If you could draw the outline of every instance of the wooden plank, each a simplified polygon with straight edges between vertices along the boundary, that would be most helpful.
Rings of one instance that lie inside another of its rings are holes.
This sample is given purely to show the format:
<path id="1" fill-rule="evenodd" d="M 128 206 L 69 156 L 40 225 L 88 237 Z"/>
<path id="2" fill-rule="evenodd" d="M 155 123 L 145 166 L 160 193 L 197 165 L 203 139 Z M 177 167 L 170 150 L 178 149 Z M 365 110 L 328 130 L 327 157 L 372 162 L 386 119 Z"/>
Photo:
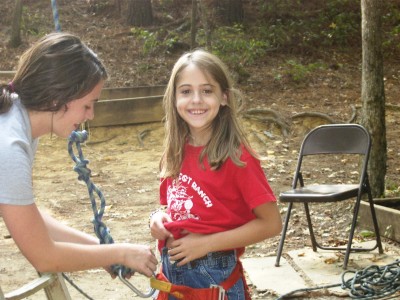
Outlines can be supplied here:
<path id="1" fill-rule="evenodd" d="M 61 273 L 54 273 L 52 274 L 51 274 L 54 279 L 49 285 L 45 287 L 45 293 L 47 297 L 48 300 L 72 300 L 65 283 L 64 278 L 63 278 Z M 41 274 L 41 276 L 45 276 L 48 274 Z"/>
<path id="2" fill-rule="evenodd" d="M 117 125 L 137 124 L 141 123 L 156 122 L 161 121 L 164 115 L 164 112 L 162 106 L 163 95 L 159 95 L 157 96 L 132 98 L 105 100 L 100 100 L 95 106 L 95 116 L 93 120 L 88 122 L 90 127 L 110 126 Z"/>
<path id="3" fill-rule="evenodd" d="M 16 72 L 14 71 L 0 71 L 0 79 L 4 80 L 3 79 L 11 80 L 14 76 Z"/>
<path id="4" fill-rule="evenodd" d="M 1 288 L 1 285 L 0 288 L 0 300 L 5 300 L 5 297 L 3 292 Z"/>
<path id="5" fill-rule="evenodd" d="M 166 85 L 158 85 L 156 86 L 144 86 L 134 87 L 112 88 L 104 88 L 101 93 L 100 100 L 122 99 L 131 98 L 143 97 L 163 95 L 165 91 Z"/>
<path id="6" fill-rule="evenodd" d="M 44 289 L 48 300 L 71 300 L 70 296 L 61 273 L 47 273 L 39 275 L 42 276 L 36 279 L 17 289 L 5 294 L 2 299 L 9 300 L 18 300 L 23 299 L 36 293 L 40 290 Z"/>

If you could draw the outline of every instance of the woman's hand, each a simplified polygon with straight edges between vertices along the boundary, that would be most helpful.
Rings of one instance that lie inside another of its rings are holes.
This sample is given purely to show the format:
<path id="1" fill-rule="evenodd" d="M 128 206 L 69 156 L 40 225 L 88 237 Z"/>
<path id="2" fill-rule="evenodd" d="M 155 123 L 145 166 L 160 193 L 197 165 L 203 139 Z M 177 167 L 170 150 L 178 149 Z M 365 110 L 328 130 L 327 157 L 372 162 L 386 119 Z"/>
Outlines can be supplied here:
<path id="1" fill-rule="evenodd" d="M 136 272 L 138 272 L 148 277 L 153 276 L 157 269 L 158 262 L 155 255 L 149 246 L 133 244 L 121 244 L 125 247 L 124 260 L 123 265 L 131 269 Z"/>

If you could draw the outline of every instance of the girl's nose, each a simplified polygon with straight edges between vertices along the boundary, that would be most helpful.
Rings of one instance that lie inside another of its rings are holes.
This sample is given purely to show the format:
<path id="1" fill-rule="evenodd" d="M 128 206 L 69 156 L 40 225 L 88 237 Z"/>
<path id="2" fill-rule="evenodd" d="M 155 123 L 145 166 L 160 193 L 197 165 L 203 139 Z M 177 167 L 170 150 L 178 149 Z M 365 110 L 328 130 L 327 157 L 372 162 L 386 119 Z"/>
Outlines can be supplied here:
<path id="1" fill-rule="evenodd" d="M 198 91 L 197 91 L 193 92 L 193 94 L 192 101 L 198 103 L 196 102 L 200 102 L 202 100 L 201 95 L 202 94 Z"/>

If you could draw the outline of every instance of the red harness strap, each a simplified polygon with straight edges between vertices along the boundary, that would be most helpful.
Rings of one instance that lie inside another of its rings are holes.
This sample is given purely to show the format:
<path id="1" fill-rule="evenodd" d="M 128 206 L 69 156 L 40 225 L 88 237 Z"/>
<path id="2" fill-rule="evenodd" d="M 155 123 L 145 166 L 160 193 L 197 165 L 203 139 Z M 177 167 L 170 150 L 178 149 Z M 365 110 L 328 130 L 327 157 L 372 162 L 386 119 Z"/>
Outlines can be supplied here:
<path id="1" fill-rule="evenodd" d="M 247 286 L 241 262 L 238 260 L 237 264 L 229 277 L 225 281 L 221 283 L 217 286 L 208 288 L 193 288 L 186 286 L 179 285 L 175 285 L 169 282 L 169 281 L 161 271 L 155 278 L 151 278 L 151 287 L 160 291 L 156 300 L 168 300 L 168 293 L 178 299 L 195 300 L 221 300 L 221 288 L 226 291 L 230 289 L 240 278 L 243 278 L 244 286 L 245 288 L 246 300 L 251 300 L 248 286 Z M 223 299 L 228 300 L 227 296 L 224 296 Z"/>

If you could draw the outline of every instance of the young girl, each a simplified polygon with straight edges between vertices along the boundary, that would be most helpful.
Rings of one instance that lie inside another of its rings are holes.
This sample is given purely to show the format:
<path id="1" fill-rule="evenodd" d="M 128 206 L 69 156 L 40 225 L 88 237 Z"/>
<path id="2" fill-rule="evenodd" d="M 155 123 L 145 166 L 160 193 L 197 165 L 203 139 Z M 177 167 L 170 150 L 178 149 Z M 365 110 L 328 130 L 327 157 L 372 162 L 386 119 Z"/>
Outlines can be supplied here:
<path id="1" fill-rule="evenodd" d="M 149 276 L 156 270 L 157 260 L 149 247 L 135 244 L 114 244 L 100 245 L 97 238 L 66 226 L 38 209 L 34 201 L 32 182 L 32 167 L 39 137 L 50 132 L 65 138 L 82 123 L 94 117 L 94 105 L 98 101 L 107 73 L 102 63 L 92 51 L 75 36 L 65 33 L 53 33 L 42 38 L 21 56 L 17 72 L 12 82 L 0 89 L 0 213 L 13 239 L 23 254 L 38 272 L 67 272 L 102 267 L 110 271 L 109 265 L 120 264 Z"/>
<path id="2" fill-rule="evenodd" d="M 246 286 L 239 258 L 244 251 L 244 247 L 279 234 L 281 230 L 281 219 L 274 195 L 267 181 L 256 153 L 251 149 L 237 118 L 237 103 L 240 99 L 240 95 L 233 87 L 226 68 L 219 58 L 203 50 L 198 50 L 183 55 L 175 64 L 164 97 L 164 107 L 166 113 L 164 151 L 160 164 L 161 172 L 160 203 L 167 209 L 154 212 L 149 219 L 152 236 L 159 240 L 162 258 L 162 273 L 172 284 L 194 288 L 208 288 L 212 285 L 222 285 L 227 291 L 228 299 L 250 299 Z M 230 277 L 238 268 L 240 272 L 239 280 Z M 168 299 L 175 299 L 172 295 Z"/>

